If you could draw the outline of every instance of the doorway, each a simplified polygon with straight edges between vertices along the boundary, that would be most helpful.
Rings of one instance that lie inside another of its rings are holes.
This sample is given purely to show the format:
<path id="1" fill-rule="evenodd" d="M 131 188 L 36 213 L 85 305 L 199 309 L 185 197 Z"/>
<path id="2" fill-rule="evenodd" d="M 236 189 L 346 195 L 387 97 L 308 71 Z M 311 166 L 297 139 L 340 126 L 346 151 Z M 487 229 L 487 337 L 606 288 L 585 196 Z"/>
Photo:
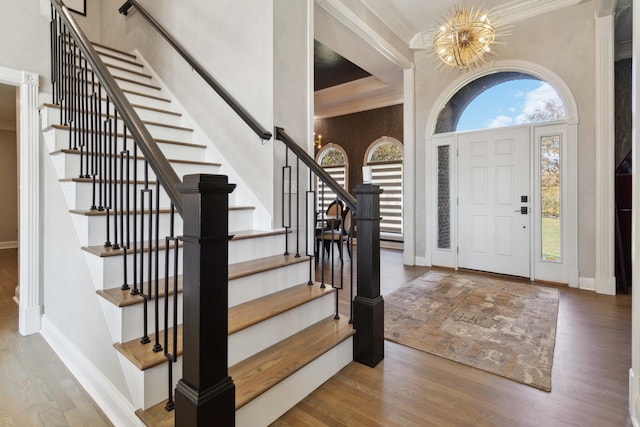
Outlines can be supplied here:
<path id="1" fill-rule="evenodd" d="M 458 210 L 458 267 L 524 277 L 530 277 L 530 187 L 530 127 L 519 127 L 462 134 L 458 135 L 458 194 L 457 198 Z"/>

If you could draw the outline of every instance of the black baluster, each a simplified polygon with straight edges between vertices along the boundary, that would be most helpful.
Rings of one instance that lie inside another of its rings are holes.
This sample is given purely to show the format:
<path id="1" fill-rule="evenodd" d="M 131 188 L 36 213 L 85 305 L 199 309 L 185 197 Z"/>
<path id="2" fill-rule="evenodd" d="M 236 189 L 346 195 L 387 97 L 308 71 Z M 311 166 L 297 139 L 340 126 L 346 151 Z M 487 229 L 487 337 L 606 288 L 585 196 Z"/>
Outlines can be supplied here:
<path id="1" fill-rule="evenodd" d="M 112 170 L 112 182 L 111 186 L 112 190 L 111 199 L 111 203 L 113 211 L 113 240 L 112 249 L 119 249 L 121 240 L 118 239 L 118 216 L 123 214 L 121 213 L 122 205 L 118 206 L 118 185 L 117 181 L 118 174 L 117 167 L 118 163 L 117 161 L 118 127 L 117 112 L 114 107 L 114 117 L 113 121 L 114 125 L 113 136 L 110 155 L 109 157 Z"/>
<path id="2" fill-rule="evenodd" d="M 296 198 L 296 253 L 295 257 L 298 258 L 301 256 L 300 253 L 300 202 L 299 196 L 300 182 L 300 161 L 299 157 L 296 157 L 296 192 L 295 190 Z"/>
<path id="3" fill-rule="evenodd" d="M 155 242 L 156 247 L 155 258 L 155 307 L 155 344 L 153 350 L 155 352 L 162 351 L 162 347 L 159 342 L 159 327 L 160 329 L 159 320 L 159 239 L 159 235 L 160 199 L 160 185 L 158 180 L 156 186 L 156 199 L 155 210 L 156 208 L 155 217 L 156 221 L 155 230 Z M 169 297 L 169 293 L 165 293 L 165 299 Z M 165 282 L 169 280 L 168 276 L 165 276 Z M 167 246 L 164 251 L 169 251 L 169 247 Z"/>
<path id="4" fill-rule="evenodd" d="M 137 209 L 138 209 L 137 202 L 137 158 L 138 156 L 137 141 L 133 140 L 134 149 L 133 158 L 134 159 L 133 166 L 133 189 L 131 193 L 133 200 L 132 202 L 133 206 L 133 222 L 132 226 L 133 244 L 133 260 L 132 258 L 133 265 L 132 274 L 133 280 L 133 288 L 130 293 L 133 295 L 137 295 L 141 292 L 138 288 L 137 261 L 137 224 L 138 220 Z"/>

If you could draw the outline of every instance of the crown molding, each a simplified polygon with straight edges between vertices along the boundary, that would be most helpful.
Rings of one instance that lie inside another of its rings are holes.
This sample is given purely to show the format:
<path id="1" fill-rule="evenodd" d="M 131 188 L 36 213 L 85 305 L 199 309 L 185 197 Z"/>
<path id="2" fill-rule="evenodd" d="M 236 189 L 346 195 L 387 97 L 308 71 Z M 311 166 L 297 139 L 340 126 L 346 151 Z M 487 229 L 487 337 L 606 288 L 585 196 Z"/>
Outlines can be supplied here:
<path id="1" fill-rule="evenodd" d="M 327 118 L 345 115 L 380 108 L 401 104 L 403 103 L 403 94 L 401 90 L 400 92 L 391 93 L 350 102 L 342 103 L 336 106 L 321 107 L 315 110 L 314 114 L 314 118 L 317 119 Z"/>
<path id="2" fill-rule="evenodd" d="M 388 60 L 399 68 L 404 69 L 410 68 L 412 63 L 412 58 L 407 57 L 404 53 L 395 48 L 392 44 L 387 41 L 359 16 L 340 0 L 316 0 L 316 3 L 344 25 L 356 34 Z"/>

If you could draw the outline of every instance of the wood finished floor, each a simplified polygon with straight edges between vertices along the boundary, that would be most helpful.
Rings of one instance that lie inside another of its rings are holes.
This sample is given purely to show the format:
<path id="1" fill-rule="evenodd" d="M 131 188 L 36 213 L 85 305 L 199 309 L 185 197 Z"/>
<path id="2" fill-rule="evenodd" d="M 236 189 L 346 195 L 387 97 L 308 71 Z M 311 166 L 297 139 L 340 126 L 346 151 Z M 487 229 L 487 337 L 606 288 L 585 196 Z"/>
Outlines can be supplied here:
<path id="1" fill-rule="evenodd" d="M 472 368 L 393 343 L 385 342 L 385 360 L 374 369 L 353 362 L 277 421 L 273 426 L 617 426 L 631 426 L 627 411 L 631 339 L 631 298 L 627 295 L 612 297 L 559 287 L 561 296 L 553 371 L 552 393 L 548 393 Z M 15 250 L 0 250 L 0 426 L 105 426 L 112 425 L 39 335 L 21 337 L 17 331 L 17 307 L 12 299 L 17 275 Z M 383 249 L 381 273 L 382 293 L 386 295 L 405 282 L 427 272 L 427 268 L 402 266 L 402 255 L 399 251 Z M 341 302 L 341 307 L 348 307 L 348 302 Z"/>
<path id="2" fill-rule="evenodd" d="M 18 333 L 18 308 L 13 299 L 17 280 L 17 249 L 2 249 L 0 253 L 0 426 L 26 427 L 31 426 L 57 426 L 99 427 L 112 425 L 108 419 L 51 349 L 39 333 L 25 337 Z"/>
<path id="3" fill-rule="evenodd" d="M 632 425 L 628 415 L 628 372 L 631 362 L 631 295 L 608 296 L 557 286 L 561 292 L 552 377 L 552 392 L 548 393 L 492 374 L 391 342 L 385 342 L 385 358 L 375 369 L 353 362 L 346 367 L 275 422 L 271 427 L 302 426 L 573 426 L 624 427 Z M 402 266 L 402 255 L 400 251 L 381 249 L 381 292 L 384 296 L 406 282 L 426 272 L 427 268 Z M 345 254 L 345 270 L 348 271 L 349 258 Z M 341 301 L 341 310 L 349 305 Z"/>

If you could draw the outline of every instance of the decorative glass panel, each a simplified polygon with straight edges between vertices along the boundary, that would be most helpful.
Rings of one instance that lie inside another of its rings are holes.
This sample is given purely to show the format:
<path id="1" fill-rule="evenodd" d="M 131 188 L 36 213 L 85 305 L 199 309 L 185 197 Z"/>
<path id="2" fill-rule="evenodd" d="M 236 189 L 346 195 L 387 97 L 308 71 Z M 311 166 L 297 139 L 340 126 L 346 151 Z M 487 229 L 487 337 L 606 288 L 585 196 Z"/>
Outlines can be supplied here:
<path id="1" fill-rule="evenodd" d="M 561 250 L 562 246 L 561 237 L 561 143 L 561 135 L 552 135 L 540 137 L 540 190 L 541 198 L 540 202 L 541 210 L 541 222 L 540 226 L 541 234 L 541 257 L 543 261 L 556 262 L 561 262 Z"/>
<path id="2" fill-rule="evenodd" d="M 450 234 L 451 227 L 450 222 L 450 177 L 449 168 L 450 146 L 438 146 L 438 192 L 437 196 L 438 202 L 438 249 L 449 249 L 451 237 Z"/>

